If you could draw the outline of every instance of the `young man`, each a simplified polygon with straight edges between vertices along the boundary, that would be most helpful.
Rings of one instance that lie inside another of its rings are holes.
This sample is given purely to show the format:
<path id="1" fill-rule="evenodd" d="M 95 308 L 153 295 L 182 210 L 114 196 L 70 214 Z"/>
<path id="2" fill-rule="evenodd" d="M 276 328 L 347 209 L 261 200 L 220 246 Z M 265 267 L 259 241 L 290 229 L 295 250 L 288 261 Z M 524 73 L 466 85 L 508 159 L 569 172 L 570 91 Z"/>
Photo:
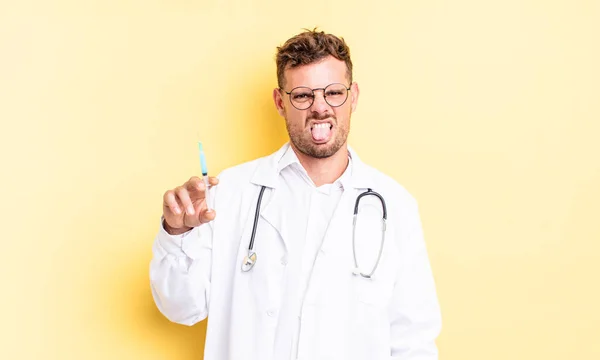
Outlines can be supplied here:
<path id="1" fill-rule="evenodd" d="M 438 358 L 435 341 L 441 329 L 440 310 L 423 237 L 416 200 L 394 180 L 363 163 L 347 145 L 351 114 L 356 109 L 360 89 L 352 79 L 352 65 L 348 47 L 342 39 L 322 32 L 306 31 L 290 39 L 277 51 L 278 88 L 272 92 L 277 112 L 285 119 L 290 141 L 272 155 L 233 167 L 210 179 L 214 210 L 206 210 L 203 181 L 195 177 L 164 194 L 163 217 L 154 245 L 150 273 L 153 296 L 159 310 L 173 322 L 192 326 L 208 317 L 204 360 L 321 360 L 375 360 L 380 359 L 433 360 Z"/>

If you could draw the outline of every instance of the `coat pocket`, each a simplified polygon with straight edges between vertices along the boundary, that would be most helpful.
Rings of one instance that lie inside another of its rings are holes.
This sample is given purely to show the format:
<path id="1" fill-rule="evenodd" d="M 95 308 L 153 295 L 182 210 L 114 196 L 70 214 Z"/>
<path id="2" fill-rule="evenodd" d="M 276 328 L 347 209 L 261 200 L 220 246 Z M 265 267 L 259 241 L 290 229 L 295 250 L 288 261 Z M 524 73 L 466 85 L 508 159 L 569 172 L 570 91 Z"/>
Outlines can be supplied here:
<path id="1" fill-rule="evenodd" d="M 389 304 L 391 297 L 393 284 L 392 284 L 384 279 L 378 278 L 365 278 L 360 275 L 354 275 L 354 279 L 353 279 L 356 298 L 359 302 L 381 308 L 385 307 Z"/>

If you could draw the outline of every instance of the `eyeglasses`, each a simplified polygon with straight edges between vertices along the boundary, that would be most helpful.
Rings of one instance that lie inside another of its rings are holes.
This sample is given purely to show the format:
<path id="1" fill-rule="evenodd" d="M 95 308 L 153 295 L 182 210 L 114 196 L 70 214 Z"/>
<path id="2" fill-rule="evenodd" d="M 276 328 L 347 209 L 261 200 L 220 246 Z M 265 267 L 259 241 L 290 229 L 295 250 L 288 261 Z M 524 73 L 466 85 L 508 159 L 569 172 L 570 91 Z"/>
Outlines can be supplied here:
<path id="1" fill-rule="evenodd" d="M 316 90 L 322 90 L 324 99 L 331 107 L 338 107 L 342 105 L 347 101 L 349 89 L 351 88 L 339 83 L 333 83 L 324 88 L 317 88 L 313 89 L 303 86 L 297 87 L 288 92 L 282 89 L 280 89 L 289 95 L 291 104 L 299 110 L 305 110 L 311 107 L 314 102 Z"/>

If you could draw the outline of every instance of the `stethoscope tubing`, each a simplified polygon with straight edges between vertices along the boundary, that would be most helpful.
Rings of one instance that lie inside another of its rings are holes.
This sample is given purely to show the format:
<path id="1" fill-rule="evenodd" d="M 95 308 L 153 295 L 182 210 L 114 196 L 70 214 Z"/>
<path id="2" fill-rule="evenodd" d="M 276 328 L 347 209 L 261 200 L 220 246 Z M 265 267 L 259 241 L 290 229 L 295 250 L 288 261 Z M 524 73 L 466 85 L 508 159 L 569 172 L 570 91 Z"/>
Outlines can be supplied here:
<path id="1" fill-rule="evenodd" d="M 383 196 L 369 188 L 364 192 L 359 195 L 355 202 L 353 220 L 352 244 L 355 269 L 354 272 L 355 275 L 360 275 L 365 278 L 370 279 L 379 265 L 383 250 L 386 229 L 387 213 L 387 208 Z M 371 272 L 367 274 L 360 272 L 356 254 L 355 241 L 356 223 L 360 201 L 364 197 L 370 195 L 377 197 L 381 203 L 383 212 L 382 217 L 382 235 L 377 260 Z M 259 216 L 260 218 L 260 208 L 264 192 L 266 187 L 262 186 L 258 197 L 251 236 L 248 248 L 248 254 L 244 259 L 242 266 L 242 270 L 245 272 L 250 270 L 256 262 L 256 254 L 253 249 L 257 227 Z"/>
<path id="2" fill-rule="evenodd" d="M 381 256 L 382 256 L 385 237 L 386 227 L 387 213 L 387 209 L 384 198 L 378 193 L 369 188 L 368 188 L 366 192 L 361 193 L 357 198 L 355 203 L 353 219 L 353 228 L 352 239 L 353 253 L 355 269 L 355 274 L 359 274 L 365 278 L 370 279 L 375 272 L 380 262 Z M 382 222 L 382 233 L 381 242 L 379 248 L 378 256 L 374 266 L 370 273 L 366 274 L 362 273 L 359 269 L 356 252 L 355 243 L 356 222 L 357 220 L 359 204 L 362 197 L 369 196 L 367 195 L 371 195 L 377 197 L 381 202 L 382 207 L 383 211 Z"/>
<path id="3" fill-rule="evenodd" d="M 355 217 L 358 213 L 358 210 L 360 199 L 365 196 L 372 195 L 377 197 L 381 201 L 383 212 L 383 219 L 387 221 L 387 210 L 385 201 L 383 197 L 378 193 L 374 191 L 370 188 L 367 188 L 367 191 L 360 194 L 357 198 L 355 202 L 354 213 Z"/>
<path id="4" fill-rule="evenodd" d="M 262 186 L 259 195 L 255 211 L 254 221 L 253 226 L 250 243 L 249 244 L 249 251 L 252 252 L 254 243 L 257 226 L 258 221 L 260 214 L 260 207 L 262 200 L 263 194 L 265 190 L 265 186 Z"/>

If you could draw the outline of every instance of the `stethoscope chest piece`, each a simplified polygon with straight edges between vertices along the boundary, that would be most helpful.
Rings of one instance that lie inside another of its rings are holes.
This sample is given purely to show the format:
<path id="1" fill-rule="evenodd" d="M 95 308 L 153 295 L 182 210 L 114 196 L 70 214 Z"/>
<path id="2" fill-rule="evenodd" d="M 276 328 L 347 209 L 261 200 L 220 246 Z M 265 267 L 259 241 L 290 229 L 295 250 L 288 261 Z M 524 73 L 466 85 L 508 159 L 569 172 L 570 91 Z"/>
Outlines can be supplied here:
<path id="1" fill-rule="evenodd" d="M 244 257 L 241 268 L 243 272 L 245 272 L 249 271 L 253 267 L 256 262 L 257 257 L 255 252 L 250 252 Z"/>

